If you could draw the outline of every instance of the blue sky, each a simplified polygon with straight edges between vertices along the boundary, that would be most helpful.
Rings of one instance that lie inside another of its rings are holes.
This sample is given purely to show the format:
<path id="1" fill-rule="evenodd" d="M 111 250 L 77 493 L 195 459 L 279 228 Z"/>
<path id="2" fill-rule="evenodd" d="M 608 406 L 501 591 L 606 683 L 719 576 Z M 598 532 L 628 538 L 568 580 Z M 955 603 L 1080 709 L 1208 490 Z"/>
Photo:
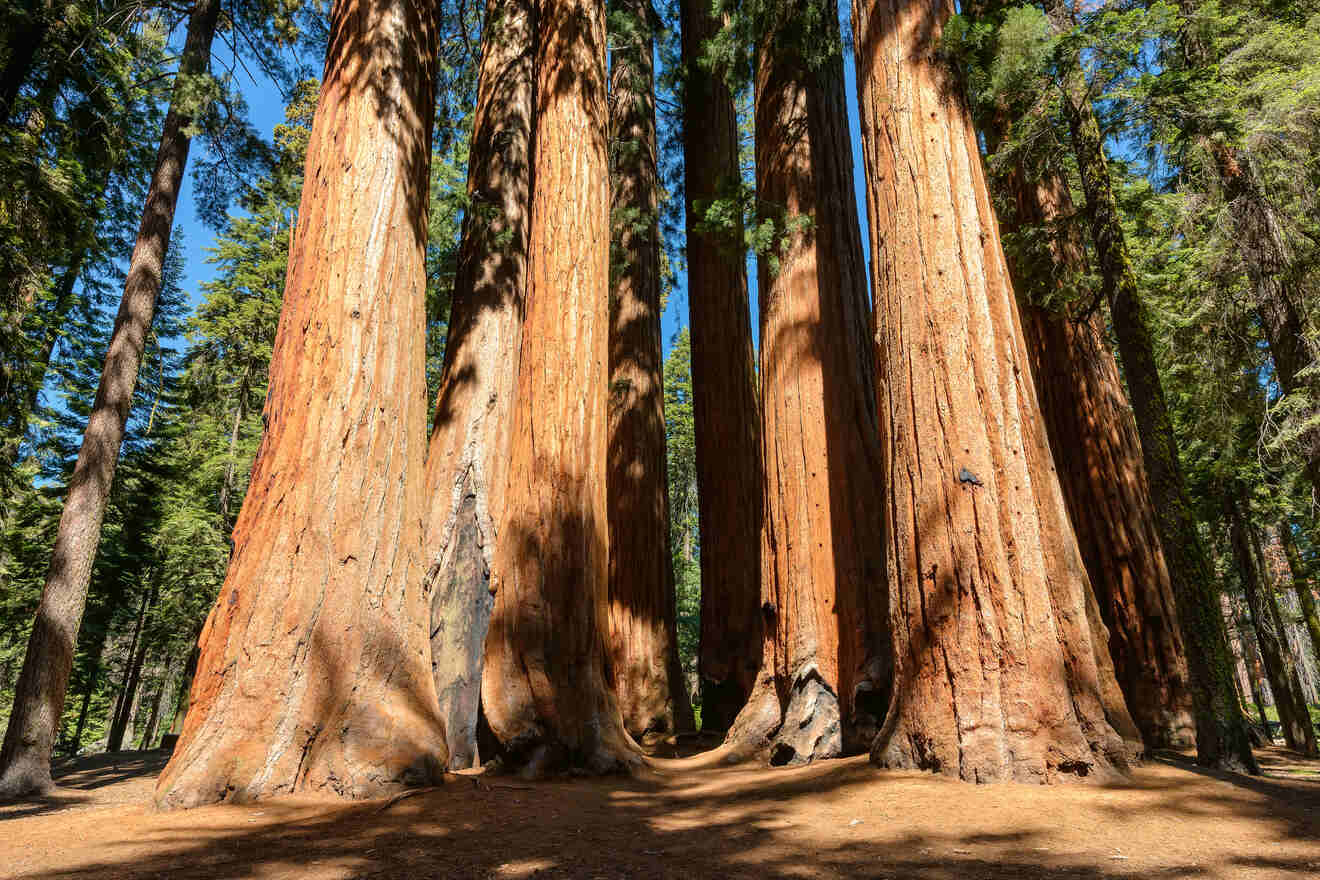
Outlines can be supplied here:
<path id="1" fill-rule="evenodd" d="M 215 277 L 216 267 L 206 262 L 206 249 L 214 243 L 215 233 L 204 225 L 197 213 L 193 192 L 193 178 L 191 173 L 186 176 L 176 215 L 176 224 L 183 232 L 181 244 L 184 254 L 184 288 L 195 307 L 201 301 L 201 284 Z M 249 107 L 249 120 L 259 133 L 269 140 L 276 125 L 283 121 L 285 101 L 276 85 L 251 65 L 234 66 L 229 48 L 218 41 L 213 63 L 215 73 L 233 67 L 233 76 Z M 865 253 L 869 264 L 869 241 L 866 230 L 860 135 L 857 117 L 856 80 L 851 51 L 845 51 L 848 120 L 852 146 L 855 200 Z M 663 343 L 667 354 L 674 334 L 688 323 L 688 305 L 685 273 L 679 273 L 676 291 L 670 298 L 662 320 Z M 760 343 L 757 314 L 755 262 L 749 259 L 748 271 L 751 300 L 751 324 L 754 338 Z M 320 72 L 321 59 L 303 59 L 303 63 Z M 841 19 L 847 33 L 847 4 L 841 10 Z"/>

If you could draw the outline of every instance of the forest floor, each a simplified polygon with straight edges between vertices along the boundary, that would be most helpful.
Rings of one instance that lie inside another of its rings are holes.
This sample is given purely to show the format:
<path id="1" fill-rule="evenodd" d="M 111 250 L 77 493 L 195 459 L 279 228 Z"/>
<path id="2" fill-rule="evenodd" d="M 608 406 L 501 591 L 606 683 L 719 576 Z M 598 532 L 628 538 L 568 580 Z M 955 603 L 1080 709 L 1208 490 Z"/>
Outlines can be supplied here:
<path id="1" fill-rule="evenodd" d="M 8 878 L 416 878 L 733 878 L 797 877 L 900 878 L 1320 877 L 1320 765 L 1273 748 L 1259 753 L 1268 772 L 1261 779 L 1202 771 L 1175 754 L 1149 760 L 1124 784 L 1039 787 L 1012 785 L 972 786 L 924 774 L 876 771 L 863 756 L 787 770 L 745 766 L 702 770 L 668 761 L 646 778 L 525 782 L 509 777 L 451 777 L 446 786 L 399 799 L 353 803 L 303 796 L 169 813 L 152 812 L 149 795 L 167 756 L 162 751 L 93 756 L 56 768 L 60 792 L 39 802 L 0 804 L 0 876 Z"/>

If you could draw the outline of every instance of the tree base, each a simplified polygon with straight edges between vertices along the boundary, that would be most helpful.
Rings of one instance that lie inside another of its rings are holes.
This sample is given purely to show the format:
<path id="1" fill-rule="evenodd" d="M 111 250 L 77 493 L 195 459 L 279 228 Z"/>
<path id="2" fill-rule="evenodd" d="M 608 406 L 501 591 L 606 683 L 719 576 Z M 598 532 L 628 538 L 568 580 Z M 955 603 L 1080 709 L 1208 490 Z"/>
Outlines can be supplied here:
<path id="1" fill-rule="evenodd" d="M 431 713 L 415 713 L 411 694 L 396 692 L 334 712 L 279 719 L 286 706 L 237 705 L 237 700 L 210 705 L 210 713 L 189 719 L 179 745 L 158 781 L 154 799 L 158 810 L 190 808 L 219 802 L 244 803 L 297 792 L 317 792 L 354 800 L 387 796 L 409 789 L 442 784 L 448 756 L 441 725 Z"/>
<path id="2" fill-rule="evenodd" d="M 11 761 L 0 777 L 0 801 L 13 800 L 48 795 L 56 789 L 51 775 L 49 760 L 42 760 L 34 756 L 21 754 Z"/>
<path id="3" fill-rule="evenodd" d="M 923 770 L 978 784 L 1004 782 L 1032 784 L 1053 784 L 1067 782 L 1109 783 L 1124 780 L 1129 766 L 1129 744 L 1113 732 L 1101 742 L 1088 742 L 1078 727 L 1057 731 L 1042 728 L 1033 735 L 1015 736 L 1011 742 L 1006 731 L 958 731 L 941 740 L 933 730 L 899 721 L 887 723 L 872 745 L 870 755 L 871 763 L 883 769 Z"/>
<path id="4" fill-rule="evenodd" d="M 643 766 L 644 760 L 639 748 L 632 740 L 604 742 L 587 751 L 573 749 L 558 741 L 540 741 L 526 743 L 503 749 L 497 757 L 485 765 L 488 772 L 509 773 L 531 781 L 547 779 L 562 775 L 581 776 L 632 776 Z"/>
<path id="5" fill-rule="evenodd" d="M 818 760 L 841 757 L 845 754 L 844 724 L 836 694 L 822 679 L 814 666 L 808 666 L 799 672 L 788 689 L 785 700 L 781 701 L 774 677 L 763 678 L 730 728 L 725 744 L 728 762 L 756 759 L 764 760 L 773 766 L 799 766 Z"/>

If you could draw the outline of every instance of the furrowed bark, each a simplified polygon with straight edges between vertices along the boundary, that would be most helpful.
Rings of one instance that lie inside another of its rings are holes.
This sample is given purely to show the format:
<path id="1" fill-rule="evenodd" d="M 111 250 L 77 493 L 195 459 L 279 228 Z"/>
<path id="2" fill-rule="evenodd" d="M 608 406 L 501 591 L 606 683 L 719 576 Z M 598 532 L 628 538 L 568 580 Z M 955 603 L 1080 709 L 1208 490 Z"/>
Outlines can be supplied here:
<path id="1" fill-rule="evenodd" d="M 272 361 L 263 437 L 234 532 L 234 551 L 223 588 L 203 631 L 191 703 L 174 756 L 158 781 L 155 799 L 161 809 L 219 801 L 247 801 L 295 791 L 319 791 L 358 799 L 440 780 L 447 755 L 428 658 L 421 540 L 425 433 L 424 313 L 426 232 L 436 38 L 433 5 L 409 0 L 339 0 L 332 14 L 329 53 L 307 154 L 304 186 Z"/>
<path id="2" fill-rule="evenodd" d="M 852 7 L 871 223 L 879 397 L 885 465 L 890 586 L 895 665 L 892 703 L 870 755 L 879 766 L 929 769 L 969 781 L 1047 782 L 1113 779 L 1138 747 L 1111 724 L 1113 688 L 1108 688 L 1086 606 L 1090 586 L 1061 492 L 1031 378 L 1020 322 L 968 112 L 952 71 L 938 57 L 942 25 L 952 11 L 952 3 L 863 0 Z"/>
<path id="3" fill-rule="evenodd" d="M 703 729 L 725 731 L 743 707 L 754 685 L 761 658 L 760 537 L 764 501 L 760 411 L 750 319 L 741 211 L 732 212 L 733 228 L 720 230 L 702 222 L 713 201 L 736 199 L 741 179 L 737 116 L 723 68 L 709 70 L 700 63 L 705 43 L 721 29 L 708 0 L 680 0 L 684 79 L 684 173 L 689 314 L 701 558 L 701 626 L 698 657 Z"/>
<path id="4" fill-rule="evenodd" d="M 728 734 L 734 751 L 767 751 L 772 764 L 796 764 L 864 748 L 880 723 L 888 689 L 881 465 L 861 240 L 854 205 L 841 53 L 813 67 L 806 59 L 820 47 L 807 42 L 838 43 L 837 16 L 831 2 L 820 26 L 810 27 L 806 2 L 793 2 L 761 37 L 757 49 L 755 126 L 758 198 L 773 212 L 782 239 L 774 254 L 760 259 L 761 365 L 766 503 L 761 555 L 763 658 L 756 688 Z"/>
<path id="5" fill-rule="evenodd" d="M 1183 634 L 1197 733 L 1197 761 L 1203 765 L 1255 773 L 1260 771 L 1251 752 L 1246 723 L 1233 687 L 1223 620 L 1216 602 L 1213 572 L 1191 507 L 1161 379 L 1155 359 L 1149 319 L 1128 254 L 1098 125 L 1084 91 L 1075 81 L 1062 94 L 1074 154 L 1078 162 L 1096 256 L 1129 391 L 1162 546 Z"/>
<path id="6" fill-rule="evenodd" d="M 450 328 L 427 460 L 426 491 L 429 503 L 424 542 L 432 592 L 430 626 L 433 675 L 448 738 L 451 769 L 477 766 L 482 759 L 477 746 L 484 644 L 491 613 L 496 528 L 502 513 L 525 303 L 530 193 L 533 79 L 533 9 L 530 0 L 490 0 L 487 6 L 468 181 L 471 210 L 466 214 L 451 305 Z"/>
<path id="7" fill-rule="evenodd" d="M 520 353 L 505 494 L 494 560 L 495 598 L 482 669 L 482 705 L 491 731 L 508 762 L 533 776 L 567 764 L 596 774 L 625 770 L 639 759 L 623 725 L 606 666 L 608 555 L 606 491 L 609 223 L 604 10 L 602 0 L 539 0 L 536 7 L 535 96 L 527 299 Z"/>
<path id="8" fill-rule="evenodd" d="M 1093 590 L 1098 617 L 1092 621 L 1099 665 L 1112 664 L 1118 685 L 1146 744 L 1152 747 L 1192 746 L 1195 734 L 1182 638 L 1142 461 L 1140 444 L 1115 359 L 1106 340 L 1101 315 L 1078 315 L 1079 305 L 1046 306 L 1060 279 L 1086 272 L 1086 255 L 1077 229 L 1068 222 L 1075 211 L 1065 178 L 1051 168 L 1035 174 L 1016 166 L 1004 177 L 1011 213 L 1003 225 L 1007 229 L 1044 228 L 1050 231 L 1047 246 L 1027 256 L 1025 267 L 1007 259 L 1015 290 L 1031 304 L 1023 306 L 1024 331 L 1036 389 L 1069 514 Z M 1007 124 L 992 124 L 987 134 L 1001 142 L 1007 133 Z"/>
<path id="9" fill-rule="evenodd" d="M 611 274 L 609 342 L 609 449 L 608 472 L 610 663 L 624 726 L 632 736 L 694 728 L 691 706 L 678 661 L 675 594 L 670 549 L 660 312 L 659 187 L 655 114 L 653 52 L 649 0 L 615 0 L 615 13 L 630 24 L 616 37 L 611 59 L 610 144 L 613 188 L 611 202 L 617 267 Z"/>
<path id="10" fill-rule="evenodd" d="M 185 93 L 177 88 L 164 123 L 161 142 L 106 359 L 57 532 L 52 561 L 30 638 L 0 758 L 0 796 L 17 796 L 51 789 L 49 761 L 63 706 L 96 551 L 145 343 L 152 322 L 177 200 L 190 146 L 187 130 L 192 121 L 181 104 Z M 206 72 L 219 12 L 219 0 L 197 0 L 191 13 L 179 70 L 180 80 Z"/>

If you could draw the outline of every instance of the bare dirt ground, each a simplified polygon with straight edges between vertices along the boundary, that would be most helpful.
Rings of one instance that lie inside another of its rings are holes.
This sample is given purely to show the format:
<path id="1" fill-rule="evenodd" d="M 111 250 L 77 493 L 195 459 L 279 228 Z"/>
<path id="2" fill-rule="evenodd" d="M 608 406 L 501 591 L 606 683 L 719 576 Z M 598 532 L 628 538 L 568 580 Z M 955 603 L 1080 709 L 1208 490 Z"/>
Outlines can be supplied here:
<path id="1" fill-rule="evenodd" d="M 61 793 L 38 802 L 0 805 L 0 876 L 19 878 L 419 878 L 743 878 L 794 877 L 901 878 L 1320 877 L 1320 766 L 1276 749 L 1260 753 L 1269 770 L 1263 779 L 1204 772 L 1173 756 L 1147 761 L 1125 785 L 973 786 L 915 773 L 878 772 L 862 757 L 791 769 L 748 767 L 696 770 L 678 761 L 645 778 L 525 783 L 512 778 L 453 777 L 444 787 L 396 800 L 350 803 L 307 796 L 162 814 L 153 812 L 148 799 L 166 755 L 157 751 L 85 758 L 58 770 Z"/>

